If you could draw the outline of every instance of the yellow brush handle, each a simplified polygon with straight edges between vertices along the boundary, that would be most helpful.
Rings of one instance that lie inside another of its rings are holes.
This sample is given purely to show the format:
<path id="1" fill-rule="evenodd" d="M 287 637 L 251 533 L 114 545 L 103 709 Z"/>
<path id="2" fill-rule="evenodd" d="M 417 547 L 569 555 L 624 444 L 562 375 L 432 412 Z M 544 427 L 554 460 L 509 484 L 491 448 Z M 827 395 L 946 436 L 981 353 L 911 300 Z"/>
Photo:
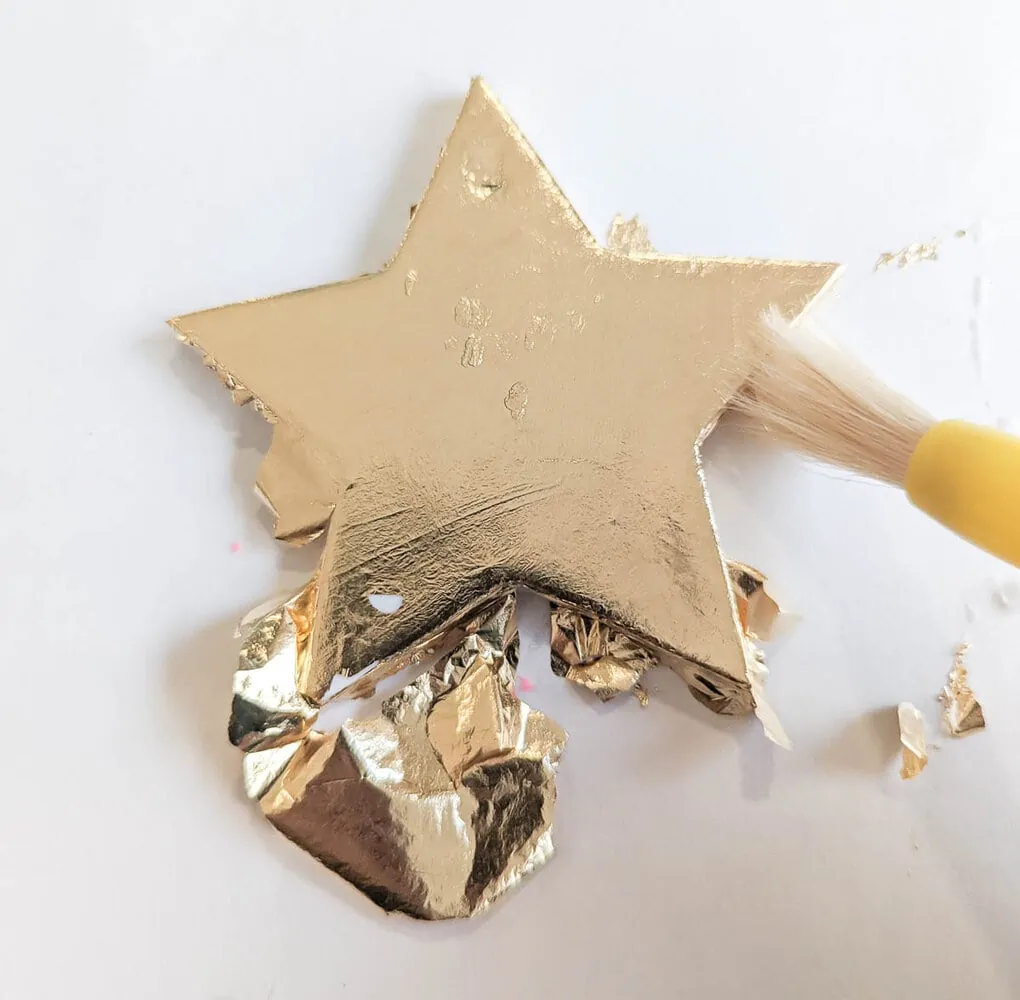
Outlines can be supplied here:
<path id="1" fill-rule="evenodd" d="M 945 421 L 936 424 L 922 437 L 909 461 L 904 485 L 909 499 L 919 508 L 958 534 L 1008 562 L 1020 567 L 1020 440 L 1001 432 L 960 421 Z"/>

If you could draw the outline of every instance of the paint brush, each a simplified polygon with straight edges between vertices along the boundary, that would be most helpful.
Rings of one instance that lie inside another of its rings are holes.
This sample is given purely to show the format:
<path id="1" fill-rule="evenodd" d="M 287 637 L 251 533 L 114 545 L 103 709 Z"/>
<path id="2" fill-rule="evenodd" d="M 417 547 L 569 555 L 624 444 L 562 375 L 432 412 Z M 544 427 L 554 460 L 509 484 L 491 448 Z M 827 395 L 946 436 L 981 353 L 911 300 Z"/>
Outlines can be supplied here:
<path id="1" fill-rule="evenodd" d="M 903 489 L 916 507 L 969 541 L 1008 562 L 1020 567 L 1020 440 L 996 430 L 957 420 L 938 421 L 887 385 L 834 344 L 788 322 L 774 310 L 765 315 L 760 327 L 762 361 L 730 406 L 744 417 L 747 427 L 784 446 L 821 461 Z"/>

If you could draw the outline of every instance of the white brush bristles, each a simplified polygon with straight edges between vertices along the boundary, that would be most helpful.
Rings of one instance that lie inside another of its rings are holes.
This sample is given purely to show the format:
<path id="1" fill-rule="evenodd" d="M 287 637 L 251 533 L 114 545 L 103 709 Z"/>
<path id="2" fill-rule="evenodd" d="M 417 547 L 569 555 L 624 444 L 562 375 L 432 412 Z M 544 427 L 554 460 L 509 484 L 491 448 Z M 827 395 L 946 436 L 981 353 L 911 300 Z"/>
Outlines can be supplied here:
<path id="1" fill-rule="evenodd" d="M 762 317 L 760 364 L 731 405 L 733 410 L 744 415 L 748 427 L 784 445 L 830 465 L 841 467 L 868 477 L 902 487 L 909 458 L 934 419 L 909 400 L 888 387 L 864 367 L 821 336 L 786 321 L 775 309 Z"/>

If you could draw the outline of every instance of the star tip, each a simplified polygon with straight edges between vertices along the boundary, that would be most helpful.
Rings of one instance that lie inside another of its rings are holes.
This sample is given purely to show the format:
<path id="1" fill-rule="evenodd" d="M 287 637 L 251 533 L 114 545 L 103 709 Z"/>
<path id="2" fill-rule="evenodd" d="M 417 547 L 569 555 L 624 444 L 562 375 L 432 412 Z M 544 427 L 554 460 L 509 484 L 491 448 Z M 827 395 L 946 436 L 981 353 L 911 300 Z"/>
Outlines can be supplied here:
<path id="1" fill-rule="evenodd" d="M 840 262 L 824 262 L 820 264 L 819 269 L 823 277 L 822 288 L 829 288 L 841 278 L 845 270 L 845 265 Z"/>
<path id="2" fill-rule="evenodd" d="M 479 75 L 474 75 L 471 80 L 467 96 L 469 101 L 473 98 L 492 103 L 498 103 L 495 93 L 483 76 Z"/>
<path id="3" fill-rule="evenodd" d="M 183 322 L 184 317 L 180 316 L 176 316 L 168 319 L 164 322 L 171 328 L 177 340 L 186 343 L 190 343 L 191 339 L 191 333 L 185 326 Z"/>

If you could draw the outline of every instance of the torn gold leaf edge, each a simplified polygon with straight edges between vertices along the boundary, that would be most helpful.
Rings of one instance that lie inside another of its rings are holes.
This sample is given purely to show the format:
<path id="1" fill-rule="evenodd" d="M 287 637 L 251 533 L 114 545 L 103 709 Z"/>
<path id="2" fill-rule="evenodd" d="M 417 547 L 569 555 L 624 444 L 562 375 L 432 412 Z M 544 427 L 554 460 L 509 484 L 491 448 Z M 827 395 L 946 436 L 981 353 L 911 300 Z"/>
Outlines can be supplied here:
<path id="1" fill-rule="evenodd" d="M 773 637 L 777 621 L 783 612 L 779 605 L 766 590 L 767 577 L 760 571 L 746 564 L 727 559 L 727 571 L 736 600 L 739 624 L 743 633 L 749 640 L 768 641 Z"/>
<path id="2" fill-rule="evenodd" d="M 764 654 L 755 640 L 767 641 L 773 634 L 775 623 L 781 613 L 780 607 L 768 593 L 766 587 L 767 577 L 758 570 L 743 563 L 728 560 L 726 566 L 736 606 L 738 619 L 744 643 L 748 677 L 755 713 L 768 739 L 784 749 L 792 749 L 792 743 L 776 713 L 766 700 L 764 689 L 769 674 Z"/>
<path id="3" fill-rule="evenodd" d="M 268 405 L 238 380 L 191 336 L 187 333 L 175 328 L 176 339 L 188 347 L 199 352 L 203 365 L 214 373 L 219 380 L 230 393 L 234 403 L 240 406 L 252 405 L 270 425 L 276 425 L 279 421 L 277 416 Z"/>

